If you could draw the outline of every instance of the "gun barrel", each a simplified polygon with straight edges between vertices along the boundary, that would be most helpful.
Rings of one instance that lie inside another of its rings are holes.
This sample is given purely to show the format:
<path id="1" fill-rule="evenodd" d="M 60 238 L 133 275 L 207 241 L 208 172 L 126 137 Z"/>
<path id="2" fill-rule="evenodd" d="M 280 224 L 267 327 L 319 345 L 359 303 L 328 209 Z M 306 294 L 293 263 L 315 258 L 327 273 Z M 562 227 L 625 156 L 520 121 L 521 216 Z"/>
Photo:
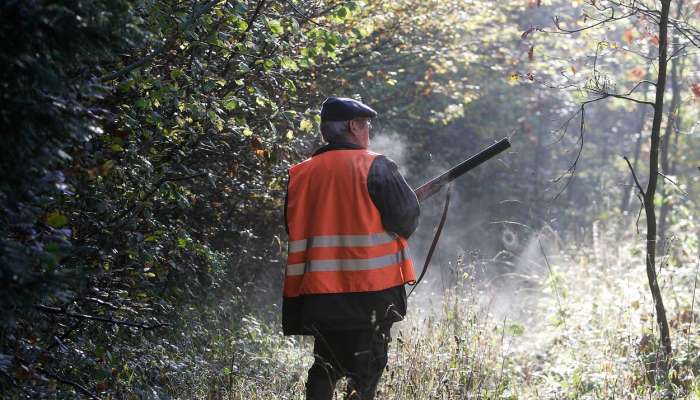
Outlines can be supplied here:
<path id="1" fill-rule="evenodd" d="M 445 185 L 472 169 L 476 167 L 510 147 L 510 143 L 508 138 L 504 138 L 471 157 L 463 161 L 454 167 L 427 182 L 414 190 L 419 202 L 421 202 L 439 191 Z"/>

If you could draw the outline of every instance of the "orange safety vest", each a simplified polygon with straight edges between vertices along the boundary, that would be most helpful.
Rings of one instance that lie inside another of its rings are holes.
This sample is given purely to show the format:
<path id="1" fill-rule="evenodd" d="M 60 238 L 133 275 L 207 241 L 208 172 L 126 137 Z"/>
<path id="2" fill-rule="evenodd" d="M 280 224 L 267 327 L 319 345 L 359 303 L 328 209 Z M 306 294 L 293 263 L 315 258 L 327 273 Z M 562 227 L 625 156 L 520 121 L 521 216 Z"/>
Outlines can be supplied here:
<path id="1" fill-rule="evenodd" d="M 373 161 L 378 154 L 363 150 L 334 150 L 317 155 L 294 166 L 289 171 L 287 202 L 287 223 L 289 232 L 288 255 L 283 293 L 285 297 L 295 297 L 308 294 L 322 294 L 379 291 L 415 281 L 415 274 L 406 239 L 384 229 L 379 211 L 372 201 L 367 188 L 367 177 Z"/>

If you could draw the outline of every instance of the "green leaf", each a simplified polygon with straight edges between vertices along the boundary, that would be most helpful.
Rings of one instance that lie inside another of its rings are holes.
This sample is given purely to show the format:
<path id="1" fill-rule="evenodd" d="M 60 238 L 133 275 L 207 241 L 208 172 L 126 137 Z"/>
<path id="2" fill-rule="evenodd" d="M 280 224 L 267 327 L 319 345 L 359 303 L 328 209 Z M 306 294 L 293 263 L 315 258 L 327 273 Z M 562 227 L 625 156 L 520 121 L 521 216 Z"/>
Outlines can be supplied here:
<path id="1" fill-rule="evenodd" d="M 281 67 L 287 70 L 297 71 L 300 69 L 299 68 L 297 64 L 292 58 L 288 57 L 283 57 L 280 61 L 280 63 Z"/>
<path id="2" fill-rule="evenodd" d="M 344 6 L 341 6 L 336 12 L 336 16 L 341 19 L 343 19 L 347 18 L 350 13 L 349 12 L 348 8 Z"/>
<path id="3" fill-rule="evenodd" d="M 299 24 L 297 20 L 296 19 L 292 19 L 291 23 L 291 27 L 292 31 L 294 34 L 298 34 L 301 32 Z"/>
<path id="4" fill-rule="evenodd" d="M 177 80 L 177 79 L 182 77 L 185 75 L 183 71 L 181 69 L 175 68 L 170 71 L 170 76 L 172 80 Z"/>
<path id="5" fill-rule="evenodd" d="M 135 105 L 137 108 L 141 109 L 145 109 L 148 107 L 148 103 L 145 98 L 140 98 L 136 100 Z"/>
<path id="6" fill-rule="evenodd" d="M 227 99 L 229 100 L 225 100 L 224 104 L 224 108 L 225 108 L 230 111 L 235 109 L 238 108 L 238 103 L 236 100 L 232 99 Z"/>
<path id="7" fill-rule="evenodd" d="M 506 328 L 506 332 L 511 335 L 514 336 L 521 336 L 523 335 L 525 330 L 524 326 L 518 323 L 510 323 Z"/>
<path id="8" fill-rule="evenodd" d="M 215 111 L 211 110 L 207 112 L 207 114 L 211 122 L 218 131 L 222 131 L 224 126 L 224 121 L 217 115 Z"/>
<path id="9" fill-rule="evenodd" d="M 243 32 L 247 29 L 248 29 L 248 24 L 244 19 L 240 19 L 240 17 L 236 22 L 236 24 L 238 31 Z"/>
<path id="10" fill-rule="evenodd" d="M 68 221 L 67 217 L 59 212 L 57 209 L 47 215 L 46 220 L 47 224 L 54 228 L 61 228 L 67 225 Z"/>
<path id="11" fill-rule="evenodd" d="M 283 34 L 284 33 L 284 29 L 282 25 L 279 20 L 271 19 L 267 19 L 267 26 L 268 28 L 274 35 L 279 36 Z"/>

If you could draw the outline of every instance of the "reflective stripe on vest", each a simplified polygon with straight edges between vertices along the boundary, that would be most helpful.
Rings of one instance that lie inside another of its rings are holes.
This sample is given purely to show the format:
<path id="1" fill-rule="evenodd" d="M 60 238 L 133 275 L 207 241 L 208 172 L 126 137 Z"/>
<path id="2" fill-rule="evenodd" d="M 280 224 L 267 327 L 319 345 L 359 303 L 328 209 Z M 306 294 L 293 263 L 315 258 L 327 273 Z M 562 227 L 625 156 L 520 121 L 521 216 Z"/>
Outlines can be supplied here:
<path id="1" fill-rule="evenodd" d="M 284 297 L 312 294 L 377 291 L 415 281 L 415 275 L 405 239 L 384 230 L 379 213 L 369 195 L 367 188 L 367 177 L 372 161 L 377 155 L 364 150 L 337 150 L 320 154 L 291 168 L 289 173 L 287 219 L 289 230 L 288 257 L 284 289 Z"/>
<path id="2" fill-rule="evenodd" d="M 353 247 L 370 246 L 394 242 L 398 236 L 383 232 L 378 234 L 368 235 L 339 235 L 317 236 L 302 240 L 290 241 L 288 245 L 288 251 L 292 253 L 306 250 L 307 248 L 324 247 Z"/>

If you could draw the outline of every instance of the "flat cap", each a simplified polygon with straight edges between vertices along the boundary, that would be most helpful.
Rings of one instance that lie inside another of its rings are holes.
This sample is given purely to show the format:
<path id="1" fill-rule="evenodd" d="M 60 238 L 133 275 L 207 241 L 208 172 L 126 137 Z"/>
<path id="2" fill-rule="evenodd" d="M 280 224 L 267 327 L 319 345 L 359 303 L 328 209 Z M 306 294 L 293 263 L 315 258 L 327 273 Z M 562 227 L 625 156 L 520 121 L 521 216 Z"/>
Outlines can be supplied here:
<path id="1" fill-rule="evenodd" d="M 322 103 L 321 114 L 322 121 L 347 121 L 356 118 L 373 118 L 377 116 L 377 112 L 368 106 L 360 102 L 350 98 L 334 97 L 329 97 Z"/>

